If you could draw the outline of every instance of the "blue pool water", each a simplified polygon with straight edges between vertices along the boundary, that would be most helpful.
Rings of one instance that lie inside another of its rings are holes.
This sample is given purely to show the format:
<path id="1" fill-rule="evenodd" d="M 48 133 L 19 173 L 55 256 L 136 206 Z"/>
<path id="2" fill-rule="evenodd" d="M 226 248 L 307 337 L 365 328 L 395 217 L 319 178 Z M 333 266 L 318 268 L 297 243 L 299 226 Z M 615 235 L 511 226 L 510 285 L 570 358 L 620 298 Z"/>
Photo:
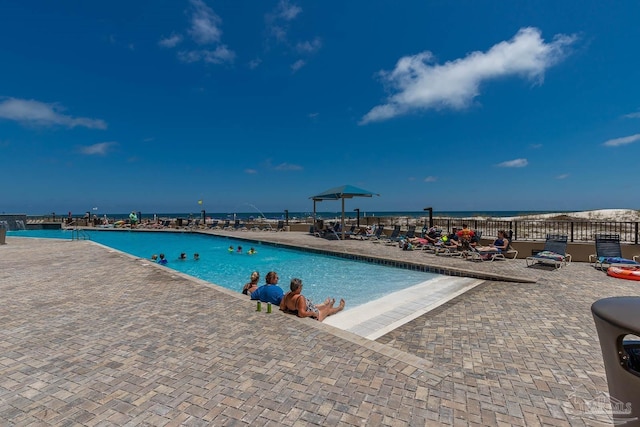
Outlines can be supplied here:
<path id="1" fill-rule="evenodd" d="M 149 259 L 152 254 L 164 253 L 169 261 L 167 267 L 207 281 L 232 290 L 240 292 L 253 270 L 261 274 L 260 284 L 264 284 L 264 278 L 269 270 L 278 272 L 280 279 L 279 285 L 284 291 L 288 291 L 291 278 L 297 277 L 303 280 L 305 295 L 317 302 L 323 301 L 326 297 L 343 298 L 347 301 L 347 309 L 384 296 L 392 292 L 412 286 L 439 276 L 432 273 L 419 272 L 316 254 L 227 238 L 193 233 L 138 232 L 124 231 L 88 231 L 91 240 L 132 255 Z M 8 231 L 7 236 L 71 239 L 71 231 L 61 230 Z M 235 248 L 242 245 L 243 253 L 229 253 L 228 249 L 231 244 Z M 250 256 L 246 253 L 252 245 L 258 253 Z M 182 261 L 178 259 L 181 252 L 187 253 L 187 260 Z M 193 261 L 193 253 L 200 253 L 200 261 Z"/>

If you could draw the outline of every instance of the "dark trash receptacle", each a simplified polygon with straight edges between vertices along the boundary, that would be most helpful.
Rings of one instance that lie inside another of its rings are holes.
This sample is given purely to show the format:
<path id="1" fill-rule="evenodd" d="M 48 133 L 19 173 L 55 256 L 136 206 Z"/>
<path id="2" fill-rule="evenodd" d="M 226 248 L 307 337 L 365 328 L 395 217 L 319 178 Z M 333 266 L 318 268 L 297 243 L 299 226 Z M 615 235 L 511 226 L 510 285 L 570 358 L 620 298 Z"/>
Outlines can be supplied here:
<path id="1" fill-rule="evenodd" d="M 183 223 L 183 219 L 181 218 L 177 218 L 176 220 L 176 224 L 178 227 L 182 227 Z"/>
<path id="2" fill-rule="evenodd" d="M 640 341 L 631 339 L 623 339 L 628 335 L 640 336 L 640 297 L 611 297 L 596 301 L 591 307 L 601 346 L 608 384 L 611 402 L 613 419 L 618 423 L 622 423 L 626 426 L 640 426 Z"/>

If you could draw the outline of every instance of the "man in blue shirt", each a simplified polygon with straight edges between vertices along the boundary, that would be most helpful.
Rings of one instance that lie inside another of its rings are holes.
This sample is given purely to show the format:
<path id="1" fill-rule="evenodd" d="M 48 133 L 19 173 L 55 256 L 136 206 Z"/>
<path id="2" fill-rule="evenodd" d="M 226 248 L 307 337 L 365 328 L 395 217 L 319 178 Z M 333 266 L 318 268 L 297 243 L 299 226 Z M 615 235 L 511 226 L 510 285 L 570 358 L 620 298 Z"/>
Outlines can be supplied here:
<path id="1" fill-rule="evenodd" d="M 276 272 L 268 272 L 265 279 L 266 284 L 260 287 L 251 294 L 251 299 L 269 303 L 279 306 L 284 294 L 283 290 L 277 285 L 279 278 Z"/>

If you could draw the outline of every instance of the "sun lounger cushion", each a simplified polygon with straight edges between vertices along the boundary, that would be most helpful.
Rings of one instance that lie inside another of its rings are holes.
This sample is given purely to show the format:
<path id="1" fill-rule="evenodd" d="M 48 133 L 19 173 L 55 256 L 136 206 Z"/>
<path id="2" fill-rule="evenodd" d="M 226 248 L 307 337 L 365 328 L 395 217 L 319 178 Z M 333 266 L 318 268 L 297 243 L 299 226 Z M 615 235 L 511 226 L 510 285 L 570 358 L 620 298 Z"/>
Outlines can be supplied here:
<path id="1" fill-rule="evenodd" d="M 619 257 L 600 257 L 598 258 L 600 262 L 600 263 L 613 264 L 630 264 L 635 265 L 640 263 L 637 262 L 632 260 Z"/>
<path id="2" fill-rule="evenodd" d="M 540 252 L 533 257 L 536 258 L 540 258 L 552 260 L 557 261 L 563 261 L 565 258 L 565 256 L 549 251 L 542 251 Z"/>

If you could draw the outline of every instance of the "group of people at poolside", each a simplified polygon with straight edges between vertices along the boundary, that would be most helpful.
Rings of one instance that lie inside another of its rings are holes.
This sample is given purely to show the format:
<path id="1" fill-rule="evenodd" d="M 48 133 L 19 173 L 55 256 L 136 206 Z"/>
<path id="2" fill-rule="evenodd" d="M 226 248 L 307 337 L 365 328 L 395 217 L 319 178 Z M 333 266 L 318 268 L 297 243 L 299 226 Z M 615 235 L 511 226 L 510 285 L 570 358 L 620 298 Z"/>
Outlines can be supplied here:
<path id="1" fill-rule="evenodd" d="M 345 303 L 344 299 L 341 299 L 338 306 L 335 306 L 335 299 L 331 298 L 327 298 L 323 303 L 316 305 L 308 298 L 302 295 L 302 280 L 298 278 L 293 278 L 290 283 L 290 291 L 285 294 L 283 290 L 278 286 L 279 277 L 277 273 L 272 271 L 267 273 L 265 280 L 265 284 L 261 286 L 258 285 L 260 277 L 259 272 L 255 271 L 251 274 L 250 282 L 244 285 L 242 293 L 248 295 L 254 300 L 273 304 L 279 306 L 282 311 L 302 317 L 310 317 L 322 322 L 326 317 L 343 310 Z"/>
<path id="2" fill-rule="evenodd" d="M 155 254 L 151 255 L 151 260 L 158 263 L 159 264 L 164 265 L 168 263 L 168 261 L 164 253 L 160 253 L 159 255 Z M 180 261 L 186 261 L 187 257 L 186 253 L 182 252 L 177 259 Z M 200 258 L 200 257 L 199 253 L 194 253 L 193 256 L 193 260 L 197 262 Z"/>
<path id="3" fill-rule="evenodd" d="M 491 253 L 501 253 L 508 250 L 510 243 L 508 233 L 504 230 L 499 230 L 497 238 L 490 244 L 486 246 L 479 246 L 480 238 L 474 231 L 469 228 L 467 224 L 463 224 L 462 229 L 453 228 L 451 233 L 447 234 L 441 234 L 434 227 L 427 229 L 423 229 L 422 237 L 417 237 L 409 239 L 400 239 L 399 246 L 404 250 L 411 250 L 417 247 L 426 246 L 433 246 L 437 248 L 443 248 L 451 251 L 466 250 L 471 250 L 487 254 L 487 257 L 491 257 Z"/>

